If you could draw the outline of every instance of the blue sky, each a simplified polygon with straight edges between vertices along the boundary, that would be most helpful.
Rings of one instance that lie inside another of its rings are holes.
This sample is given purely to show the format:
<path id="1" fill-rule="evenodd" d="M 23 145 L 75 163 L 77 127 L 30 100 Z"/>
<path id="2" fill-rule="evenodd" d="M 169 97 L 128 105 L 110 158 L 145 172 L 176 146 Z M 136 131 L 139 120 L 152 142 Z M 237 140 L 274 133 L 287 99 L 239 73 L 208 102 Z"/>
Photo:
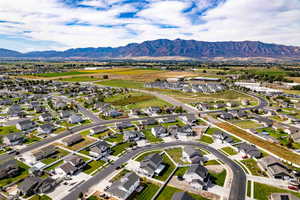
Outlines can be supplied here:
<path id="1" fill-rule="evenodd" d="M 64 50 L 70 48 L 86 47 L 121 46 L 134 42 L 139 42 L 164 38 L 171 39 L 191 39 L 203 41 L 236 41 L 251 40 L 300 46 L 300 0 L 295 0 L 0 0 L 0 47 L 24 52 L 40 50 Z"/>

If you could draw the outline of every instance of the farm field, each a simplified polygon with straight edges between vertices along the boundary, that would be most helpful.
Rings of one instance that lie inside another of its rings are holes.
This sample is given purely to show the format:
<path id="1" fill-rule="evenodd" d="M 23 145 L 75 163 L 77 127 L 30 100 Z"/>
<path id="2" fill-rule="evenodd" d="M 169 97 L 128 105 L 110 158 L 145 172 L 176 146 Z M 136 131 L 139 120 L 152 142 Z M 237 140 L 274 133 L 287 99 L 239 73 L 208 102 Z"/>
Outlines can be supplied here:
<path id="1" fill-rule="evenodd" d="M 101 77 L 93 76 L 73 76 L 75 77 L 65 78 L 60 78 L 59 81 L 70 82 L 85 82 L 98 81 L 102 79 Z"/>
<path id="2" fill-rule="evenodd" d="M 229 123 L 223 122 L 221 123 L 216 124 L 216 125 L 223 129 L 228 131 L 235 135 L 240 137 L 252 143 L 277 155 L 278 156 L 282 157 L 282 158 L 287 160 L 296 164 L 300 164 L 300 157 L 299 155 L 284 147 L 277 144 L 272 143 L 264 140 L 252 135 L 245 131 L 241 129 L 231 125 Z"/>
<path id="3" fill-rule="evenodd" d="M 69 72 L 63 72 L 51 73 L 47 73 L 35 74 L 35 76 L 42 77 L 56 77 L 67 76 L 78 75 L 89 74 L 93 74 L 90 72 L 85 72 L 75 71 L 71 71 Z"/>

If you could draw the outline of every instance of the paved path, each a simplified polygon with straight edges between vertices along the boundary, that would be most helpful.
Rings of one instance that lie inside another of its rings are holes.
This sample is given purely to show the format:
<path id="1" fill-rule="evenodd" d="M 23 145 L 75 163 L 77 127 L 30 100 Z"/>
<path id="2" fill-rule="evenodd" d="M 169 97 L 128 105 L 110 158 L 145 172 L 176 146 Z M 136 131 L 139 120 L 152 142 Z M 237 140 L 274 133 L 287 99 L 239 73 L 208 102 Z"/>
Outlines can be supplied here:
<path id="1" fill-rule="evenodd" d="M 226 156 L 215 149 L 204 144 L 199 143 L 195 142 L 187 142 L 177 141 L 175 142 L 154 144 L 139 148 L 135 150 L 131 150 L 122 156 L 112 164 L 107 167 L 99 172 L 93 177 L 77 187 L 74 191 L 63 198 L 63 200 L 72 200 L 77 199 L 80 192 L 88 192 L 89 189 L 98 184 L 100 180 L 104 180 L 108 176 L 115 171 L 115 169 L 128 161 L 132 158 L 141 153 L 146 151 L 175 146 L 182 145 L 190 145 L 199 147 L 204 149 L 212 153 L 230 167 L 233 173 L 233 178 L 228 200 L 245 200 L 246 184 L 246 175 L 241 167 Z"/>

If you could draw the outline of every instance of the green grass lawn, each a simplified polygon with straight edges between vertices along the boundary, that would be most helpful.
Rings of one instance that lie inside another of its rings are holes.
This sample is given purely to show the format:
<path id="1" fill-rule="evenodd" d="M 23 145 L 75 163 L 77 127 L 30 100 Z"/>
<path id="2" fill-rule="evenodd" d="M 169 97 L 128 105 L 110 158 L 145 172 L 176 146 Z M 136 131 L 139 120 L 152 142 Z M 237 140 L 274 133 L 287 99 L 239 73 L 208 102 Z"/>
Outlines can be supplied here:
<path id="1" fill-rule="evenodd" d="M 4 186 L 13 182 L 18 181 L 25 178 L 29 175 L 28 168 L 29 170 L 29 167 L 23 163 L 19 161 L 17 161 L 17 163 L 20 169 L 20 174 L 15 177 L 3 179 L 0 179 L 0 187 Z"/>
<path id="2" fill-rule="evenodd" d="M 177 168 L 177 169 L 174 175 L 175 176 L 179 176 L 183 177 L 183 176 L 190 167 L 181 167 Z"/>
<path id="3" fill-rule="evenodd" d="M 123 134 L 114 134 L 109 137 L 110 138 L 104 139 L 107 141 L 113 143 L 119 143 L 123 142 L 123 137 L 124 139 Z"/>
<path id="4" fill-rule="evenodd" d="M 182 156 L 182 148 L 178 147 L 180 148 L 176 148 L 168 149 L 166 151 L 169 155 L 176 163 L 182 164 L 185 163 L 181 160 Z"/>
<path id="5" fill-rule="evenodd" d="M 79 133 L 84 136 L 85 136 L 89 135 L 90 131 L 91 130 L 86 130 Z"/>
<path id="6" fill-rule="evenodd" d="M 70 82 L 87 82 L 101 80 L 101 78 L 98 78 L 94 76 L 78 76 L 80 77 L 76 76 L 78 77 L 65 78 L 59 79 L 59 81 Z"/>
<path id="7" fill-rule="evenodd" d="M 108 80 L 97 82 L 97 84 L 108 86 L 115 87 L 134 88 L 142 88 L 144 87 L 144 83 L 140 82 L 133 81 L 127 80 L 114 79 L 112 80 Z"/>
<path id="8" fill-rule="evenodd" d="M 60 161 L 46 168 L 45 170 L 48 171 L 52 170 L 59 166 L 63 164 L 64 161 Z"/>
<path id="9" fill-rule="evenodd" d="M 133 159 L 136 161 L 140 162 L 147 156 L 155 153 L 159 153 L 159 154 L 163 151 L 157 150 L 153 150 L 155 151 L 152 151 L 140 154 L 135 158 Z"/>
<path id="10" fill-rule="evenodd" d="M 146 139 L 150 142 L 153 143 L 164 141 L 160 138 L 158 138 L 154 136 L 151 132 L 151 129 L 147 129 L 143 131 L 144 134 Z"/>
<path id="11" fill-rule="evenodd" d="M 251 120 L 238 120 L 236 121 L 232 121 L 231 123 L 242 128 L 246 129 L 257 128 L 262 126 L 262 125 Z"/>
<path id="12" fill-rule="evenodd" d="M 94 161 L 89 162 L 85 167 L 83 170 L 83 172 L 87 174 L 91 174 L 91 173 L 105 164 L 105 162 L 103 161 L 98 161 L 92 160 Z"/>
<path id="13" fill-rule="evenodd" d="M 231 155 L 235 155 L 239 153 L 232 148 L 230 147 L 224 147 L 220 149 L 222 150 L 228 154 Z"/>
<path id="14" fill-rule="evenodd" d="M 156 193 L 159 189 L 160 186 L 149 182 L 145 183 L 142 183 L 142 186 L 144 186 L 144 188 L 140 193 L 136 193 L 136 195 L 131 199 L 136 200 L 151 200 L 152 198 Z"/>
<path id="15" fill-rule="evenodd" d="M 54 154 L 54 155 L 47 158 L 41 160 L 41 162 L 47 165 L 48 165 L 56 161 L 65 156 L 69 154 L 69 152 L 62 149 L 58 148 L 58 153 Z"/>
<path id="16" fill-rule="evenodd" d="M 161 192 L 159 196 L 158 196 L 156 200 L 171 200 L 173 195 L 175 194 L 173 193 L 180 192 L 184 192 L 181 190 L 170 186 L 166 186 Z M 209 200 L 205 198 L 198 195 L 189 193 L 191 197 L 192 196 L 195 200 Z"/>
<path id="17" fill-rule="evenodd" d="M 217 173 L 209 172 L 212 182 L 212 183 L 220 186 L 224 186 L 224 184 L 226 177 L 226 170 L 224 170 L 220 173 Z"/>
<path id="18" fill-rule="evenodd" d="M 167 128 L 167 127 L 175 125 L 182 126 L 186 125 L 180 120 L 175 121 L 177 122 L 169 123 L 160 123 L 160 125 L 161 125 Z"/>
<path id="19" fill-rule="evenodd" d="M 98 133 L 91 136 L 99 139 L 101 139 L 103 137 L 108 135 L 112 133 L 112 131 L 111 130 L 107 130 L 107 131 L 100 133 Z"/>
<path id="20" fill-rule="evenodd" d="M 220 165 L 220 163 L 216 160 L 210 160 L 206 162 L 205 161 L 204 166 L 213 165 Z"/>
<path id="21" fill-rule="evenodd" d="M 256 161 L 252 159 L 246 159 L 241 161 L 250 171 L 253 175 L 258 176 L 262 176 L 267 177 L 266 173 L 259 168 Z"/>
<path id="22" fill-rule="evenodd" d="M 203 135 L 200 140 L 200 141 L 210 144 L 214 143 L 213 142 L 213 138 L 209 136 L 205 135 Z"/>
<path id="23" fill-rule="evenodd" d="M 15 127 L 17 126 L 2 126 L 4 127 L 0 126 L 0 135 L 6 135 L 10 133 L 12 133 L 21 132 Z"/>
<path id="24" fill-rule="evenodd" d="M 51 200 L 51 198 L 46 195 L 36 195 L 32 196 L 29 200 Z"/>
<path id="25" fill-rule="evenodd" d="M 268 200 L 268 197 L 273 193 L 290 193 L 294 195 L 299 198 L 300 198 L 300 193 L 293 192 L 289 190 L 282 189 L 268 185 L 255 182 L 254 185 L 254 198 L 260 200 Z"/>
<path id="26" fill-rule="evenodd" d="M 67 76 L 76 75 L 89 74 L 93 74 L 90 72 L 83 72 L 75 71 L 71 71 L 69 72 L 65 72 L 49 73 L 44 73 L 36 74 L 33 76 L 48 77 L 54 77 Z"/>
<path id="27" fill-rule="evenodd" d="M 119 144 L 113 147 L 112 149 L 113 153 L 111 153 L 115 156 L 116 156 L 122 152 L 127 149 L 131 146 L 131 143 L 127 142 L 125 143 Z"/>
<path id="28" fill-rule="evenodd" d="M 251 181 L 247 181 L 247 196 L 250 197 L 251 197 Z"/>
<path id="29" fill-rule="evenodd" d="M 162 157 L 163 158 L 163 162 L 166 166 L 164 170 L 163 171 L 160 176 L 155 176 L 153 177 L 159 180 L 163 181 L 167 180 L 167 179 L 173 171 L 175 169 L 175 165 L 173 163 L 168 157 L 166 154 L 163 154 Z"/>
<path id="30" fill-rule="evenodd" d="M 217 128 L 211 127 L 209 127 L 206 131 L 205 133 L 211 135 L 212 135 L 217 131 L 221 131 Z"/>
<path id="31" fill-rule="evenodd" d="M 31 135 L 26 137 L 24 142 L 25 144 L 29 144 L 40 141 L 41 139 L 41 138 L 34 135 Z"/>

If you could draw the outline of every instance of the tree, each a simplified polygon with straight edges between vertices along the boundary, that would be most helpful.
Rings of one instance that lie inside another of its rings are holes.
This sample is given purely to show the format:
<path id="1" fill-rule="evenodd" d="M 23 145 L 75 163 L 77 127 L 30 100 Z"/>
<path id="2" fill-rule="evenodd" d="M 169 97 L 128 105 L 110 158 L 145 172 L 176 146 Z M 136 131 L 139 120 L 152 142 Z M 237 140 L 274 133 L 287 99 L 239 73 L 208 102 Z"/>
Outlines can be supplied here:
<path id="1" fill-rule="evenodd" d="M 84 193 L 80 192 L 78 197 L 81 199 L 82 199 L 84 195 L 82 194 Z"/>
<path id="2" fill-rule="evenodd" d="M 103 79 L 108 79 L 110 77 L 107 75 L 103 75 Z"/>

